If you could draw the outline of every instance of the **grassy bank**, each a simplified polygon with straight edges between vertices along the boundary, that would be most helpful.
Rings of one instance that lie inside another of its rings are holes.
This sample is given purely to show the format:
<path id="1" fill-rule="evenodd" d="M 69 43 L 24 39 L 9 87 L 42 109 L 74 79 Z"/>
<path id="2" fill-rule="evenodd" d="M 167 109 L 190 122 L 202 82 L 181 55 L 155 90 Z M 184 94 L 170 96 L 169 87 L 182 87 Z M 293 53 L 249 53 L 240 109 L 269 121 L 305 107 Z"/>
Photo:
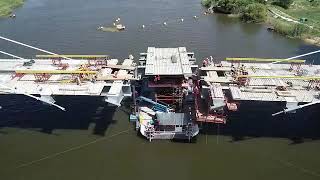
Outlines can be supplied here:
<path id="1" fill-rule="evenodd" d="M 288 9 L 285 9 L 281 7 L 275 7 L 278 9 L 291 16 L 292 18 L 297 19 L 302 18 L 306 18 L 307 20 L 305 23 L 319 29 L 320 27 L 320 0 L 314 0 L 310 2 L 311 1 L 303 0 L 295 0 L 290 6 Z"/>
<path id="2" fill-rule="evenodd" d="M 269 1 L 259 0 L 202 0 L 202 4 L 207 7 L 211 7 L 216 12 L 220 12 L 233 14 L 237 14 L 243 20 L 247 22 L 261 22 L 266 23 L 271 26 L 273 30 L 288 37 L 304 39 L 308 42 L 313 44 L 320 45 L 320 0 L 273 0 Z"/>
<path id="3" fill-rule="evenodd" d="M 285 8 L 274 6 L 271 5 L 270 8 L 274 8 L 284 13 L 284 16 L 286 16 L 290 18 L 298 21 L 300 20 L 304 20 L 305 27 L 313 27 L 311 28 L 307 28 L 303 31 L 299 37 L 300 38 L 308 42 L 313 44 L 320 45 L 320 0 L 294 0 L 292 4 L 287 9 Z M 283 22 L 281 23 L 284 24 L 290 24 L 290 27 L 295 26 L 291 24 L 293 23 Z"/>
<path id="4" fill-rule="evenodd" d="M 22 5 L 24 1 L 25 0 L 0 0 L 0 17 L 8 16 L 12 13 L 13 9 L 14 9 Z"/>

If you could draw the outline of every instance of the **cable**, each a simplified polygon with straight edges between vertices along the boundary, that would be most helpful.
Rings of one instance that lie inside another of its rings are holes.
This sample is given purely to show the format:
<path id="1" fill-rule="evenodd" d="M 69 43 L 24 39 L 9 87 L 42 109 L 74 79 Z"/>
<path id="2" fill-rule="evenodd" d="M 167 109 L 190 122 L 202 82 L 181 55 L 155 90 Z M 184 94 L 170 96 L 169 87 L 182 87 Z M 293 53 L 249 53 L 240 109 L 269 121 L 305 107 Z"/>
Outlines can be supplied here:
<path id="1" fill-rule="evenodd" d="M 9 53 L 2 51 L 0 51 L 0 53 L 10 56 L 14 58 L 16 58 L 22 60 L 27 60 L 23 58 Z"/>
<path id="2" fill-rule="evenodd" d="M 42 49 L 29 45 L 25 44 L 21 42 L 16 41 L 2 36 L 0 36 L 0 39 L 2 39 L 13 43 L 27 47 L 33 49 L 46 53 L 53 55 L 58 55 L 58 54 Z M 71 60 L 73 59 L 63 56 L 60 57 L 67 59 L 67 60 Z"/>
<path id="3" fill-rule="evenodd" d="M 318 53 L 320 52 L 320 50 L 318 50 L 316 51 L 311 52 L 304 54 L 300 55 L 289 58 L 286 59 L 288 60 L 295 59 L 301 57 L 313 54 Z"/>
<path id="4" fill-rule="evenodd" d="M 104 140 L 109 139 L 111 138 L 127 132 L 130 130 L 128 128 L 127 130 L 121 131 L 110 136 L 105 137 L 96 139 L 95 140 L 88 143 L 83 144 L 81 145 L 75 146 L 63 151 L 48 155 L 44 157 L 37 160 L 29 161 L 31 162 L 24 163 L 16 167 L 16 169 L 17 169 L 29 166 L 44 160 L 51 159 L 59 156 L 66 153 L 83 148 L 93 144 L 96 143 L 100 142 Z"/>
<path id="5" fill-rule="evenodd" d="M 315 51 L 307 53 L 300 55 L 299 55 L 292 57 L 286 59 L 286 60 L 290 60 L 295 59 L 297 58 L 306 56 L 317 53 L 320 53 L 320 50 L 316 50 L 318 51 Z M 283 61 L 281 61 L 276 61 L 269 64 L 273 64 L 281 62 Z"/>
<path id="6" fill-rule="evenodd" d="M 293 168 L 298 170 L 306 174 L 311 175 L 316 177 L 320 177 L 320 174 L 317 172 L 301 167 L 297 166 L 292 163 L 288 161 L 286 161 L 279 159 L 275 159 L 270 156 L 269 158 L 274 161 L 277 162 L 278 162 L 283 165 L 287 167 Z"/>
<path id="7" fill-rule="evenodd" d="M 40 97 L 35 96 L 24 92 L 20 92 L 21 94 L 35 99 L 43 102 L 56 107 L 63 111 L 65 111 L 67 110 L 63 107 L 47 100 L 43 99 Z M 8 89 L 13 92 L 8 92 L 14 94 L 16 90 L 15 89 L 2 84 L 0 84 L 0 87 Z"/>
<path id="8" fill-rule="evenodd" d="M 2 39 L 16 44 L 24 46 L 30 48 L 47 53 L 53 55 L 58 55 L 58 54 L 42 49 L 29 45 L 13 40 L 2 36 L 0 36 L 0 39 Z M 54 103 L 40 98 L 26 93 L 22 93 L 23 95 L 28 96 L 35 99 L 46 103 L 56 107 L 62 110 L 62 111 L 66 111 L 66 109 L 65 108 Z M 0 53 L 2 53 L 16 58 L 25 60 L 25 59 L 15 55 L 9 53 L 3 52 L 5 51 L 0 51 Z M 2 84 L 0 84 L 0 87 L 7 88 L 14 92 L 16 90 L 12 88 L 4 85 Z M 73 59 L 63 56 L 60 57 L 67 59 L 67 60 L 71 60 Z"/>

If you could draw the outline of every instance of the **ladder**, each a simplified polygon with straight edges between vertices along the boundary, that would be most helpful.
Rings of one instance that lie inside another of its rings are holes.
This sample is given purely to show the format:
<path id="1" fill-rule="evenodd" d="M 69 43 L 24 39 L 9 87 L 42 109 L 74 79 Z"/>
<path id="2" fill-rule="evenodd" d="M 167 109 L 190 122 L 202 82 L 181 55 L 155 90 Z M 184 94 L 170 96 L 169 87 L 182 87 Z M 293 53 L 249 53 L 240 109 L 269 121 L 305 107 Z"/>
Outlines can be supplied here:
<path id="1" fill-rule="evenodd" d="M 175 88 L 173 88 L 173 96 L 172 94 L 173 97 L 171 98 L 175 99 L 175 101 L 179 103 L 179 107 L 183 106 L 182 105 L 182 89 L 179 87 Z"/>
<path id="2" fill-rule="evenodd" d="M 193 129 L 192 131 L 193 127 L 192 129 L 192 123 L 188 123 L 186 129 L 186 135 L 188 138 L 189 142 L 191 142 L 192 136 Z"/>
<path id="3" fill-rule="evenodd" d="M 152 140 L 153 139 L 154 139 L 155 130 L 154 127 L 153 127 L 149 125 L 148 125 L 146 129 L 146 135 L 148 140 L 149 138 L 150 143 Z"/>

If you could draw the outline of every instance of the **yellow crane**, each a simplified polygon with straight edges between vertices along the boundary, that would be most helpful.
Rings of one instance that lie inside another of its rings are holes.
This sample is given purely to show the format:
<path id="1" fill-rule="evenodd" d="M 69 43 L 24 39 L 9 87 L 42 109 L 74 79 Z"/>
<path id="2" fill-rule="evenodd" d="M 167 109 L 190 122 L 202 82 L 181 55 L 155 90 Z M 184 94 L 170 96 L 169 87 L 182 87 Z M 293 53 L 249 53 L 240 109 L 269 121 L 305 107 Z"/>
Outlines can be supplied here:
<path id="1" fill-rule="evenodd" d="M 237 78 L 248 78 L 265 79 L 288 79 L 305 80 L 320 80 L 320 76 L 266 76 L 250 75 L 238 75 Z"/>
<path id="2" fill-rule="evenodd" d="M 18 74 L 96 74 L 99 72 L 95 71 L 89 71 L 85 70 L 87 71 L 75 70 L 16 70 L 15 72 Z"/>
<path id="3" fill-rule="evenodd" d="M 101 58 L 105 59 L 109 57 L 108 55 L 36 55 L 37 58 L 62 58 L 66 57 L 70 58 L 83 59 L 103 59 Z"/>
<path id="4" fill-rule="evenodd" d="M 247 61 L 260 62 L 280 62 L 295 63 L 304 64 L 306 60 L 301 60 L 293 59 L 291 60 L 287 59 L 273 59 L 257 58 L 226 58 L 226 61 L 231 61 L 240 62 L 245 61 L 243 62 Z"/>

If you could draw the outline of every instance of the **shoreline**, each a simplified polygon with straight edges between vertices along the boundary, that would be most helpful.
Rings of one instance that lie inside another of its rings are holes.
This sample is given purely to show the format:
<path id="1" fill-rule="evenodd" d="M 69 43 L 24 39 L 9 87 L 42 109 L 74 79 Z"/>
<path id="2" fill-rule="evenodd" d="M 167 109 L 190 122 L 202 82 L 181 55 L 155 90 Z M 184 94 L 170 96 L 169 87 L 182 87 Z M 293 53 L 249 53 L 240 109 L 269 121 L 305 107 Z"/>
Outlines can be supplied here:
<path id="1" fill-rule="evenodd" d="M 10 17 L 10 15 L 12 15 L 14 10 L 20 7 L 24 4 L 25 0 L 0 0 L 0 18 L 3 18 Z"/>
<path id="2" fill-rule="evenodd" d="M 306 43 L 312 45 L 314 45 L 320 47 L 320 37 L 314 37 L 312 38 L 304 38 L 300 39 L 302 40 Z"/>
<path id="3" fill-rule="evenodd" d="M 274 26 L 270 20 L 265 21 L 267 22 L 254 23 L 256 24 L 261 24 L 265 26 L 266 26 L 267 30 L 268 28 L 272 29 L 269 31 L 279 34 L 288 38 L 294 39 L 298 39 L 310 45 L 314 45 L 320 47 L 320 36 L 313 36 L 309 34 L 304 34 L 300 36 L 302 37 L 294 37 L 277 32 L 277 31 L 274 27 Z M 215 13 L 219 14 L 223 14 L 230 18 L 235 18 L 240 19 L 241 14 L 227 14 L 218 12 L 214 12 L 210 14 L 215 14 Z M 246 22 L 248 23 L 252 23 L 254 22 Z"/>
<path id="4" fill-rule="evenodd" d="M 271 28 L 270 32 L 274 32 L 281 35 L 291 39 L 298 39 L 310 45 L 314 45 L 320 47 L 320 37 L 316 36 L 311 36 L 313 35 L 306 33 L 308 34 L 303 34 L 300 36 L 292 36 L 284 34 L 281 33 L 277 31 L 277 30 L 274 26 L 274 20 L 271 20 L 270 18 L 265 22 L 259 24 L 261 24 L 265 25 L 267 29 L 270 28 Z"/>
<path id="5" fill-rule="evenodd" d="M 233 5 L 234 1 L 229 1 L 222 7 L 221 5 L 215 4 L 212 2 L 219 3 L 221 2 L 218 0 L 202 0 L 201 4 L 207 8 L 205 14 L 215 14 L 213 13 L 223 14 L 230 18 L 236 18 L 244 22 L 248 23 L 263 24 L 269 31 L 277 33 L 288 38 L 294 39 L 298 39 L 308 44 L 318 46 L 320 47 L 320 29 L 316 24 L 314 25 L 307 22 L 307 18 L 303 18 L 304 15 L 295 14 L 295 3 L 292 3 L 292 9 L 284 9 L 273 4 L 267 3 L 259 3 L 258 1 L 252 2 L 246 2 L 249 3 L 245 6 L 241 3 L 236 9 Z M 236 0 L 235 4 L 243 1 L 240 0 Z M 298 3 L 301 1 L 297 0 L 293 1 Z M 257 11 L 258 8 L 261 11 Z"/>

